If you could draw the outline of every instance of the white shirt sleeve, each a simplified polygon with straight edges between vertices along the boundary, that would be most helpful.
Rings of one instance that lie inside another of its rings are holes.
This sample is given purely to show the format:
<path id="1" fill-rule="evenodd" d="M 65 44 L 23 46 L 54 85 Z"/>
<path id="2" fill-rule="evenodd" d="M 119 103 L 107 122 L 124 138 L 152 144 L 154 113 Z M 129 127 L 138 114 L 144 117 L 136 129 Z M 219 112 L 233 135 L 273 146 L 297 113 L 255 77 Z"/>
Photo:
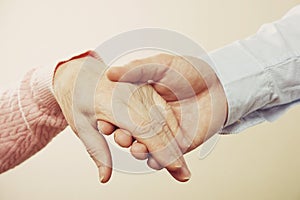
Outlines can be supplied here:
<path id="1" fill-rule="evenodd" d="M 263 25 L 256 34 L 246 39 L 236 42 L 210 53 L 209 55 L 214 63 L 214 68 L 224 88 L 228 103 L 228 116 L 223 133 L 236 133 L 266 120 L 273 121 L 286 110 L 290 106 L 300 102 L 300 4 L 290 11 L 280 20 L 269 24 Z"/>

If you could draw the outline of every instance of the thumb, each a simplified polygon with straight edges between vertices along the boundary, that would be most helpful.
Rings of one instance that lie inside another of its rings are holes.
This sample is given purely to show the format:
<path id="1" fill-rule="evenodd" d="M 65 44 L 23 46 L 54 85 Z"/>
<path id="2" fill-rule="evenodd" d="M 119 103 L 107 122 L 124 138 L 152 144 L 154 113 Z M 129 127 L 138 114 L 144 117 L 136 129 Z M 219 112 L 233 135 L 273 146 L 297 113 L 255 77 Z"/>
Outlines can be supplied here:
<path id="1" fill-rule="evenodd" d="M 107 77 L 112 81 L 117 81 L 135 83 L 139 82 L 140 83 L 144 83 L 148 81 L 148 80 L 159 79 L 159 74 L 162 79 L 162 77 L 163 73 L 168 69 L 173 57 L 172 55 L 164 54 L 161 54 L 138 60 L 133 61 L 129 63 L 123 67 L 113 67 L 108 69 L 107 73 Z"/>
<path id="2" fill-rule="evenodd" d="M 99 174 L 99 179 L 101 183 L 105 183 L 110 179 L 112 172 L 112 160 L 110 151 L 107 143 L 105 139 L 102 134 L 101 134 L 91 125 L 87 127 L 78 128 L 77 126 L 77 134 L 78 136 L 85 146 L 89 154 L 94 161 L 98 168 Z"/>
<path id="3" fill-rule="evenodd" d="M 182 92 L 180 93 L 178 86 L 178 80 L 182 79 L 180 75 L 174 70 L 165 65 L 161 64 L 154 63 L 142 64 L 138 66 L 132 65 L 127 65 L 123 67 L 110 67 L 106 73 L 107 78 L 115 82 L 124 82 L 136 84 L 151 84 L 158 94 L 160 94 L 165 100 L 169 101 L 173 101 L 179 99 L 178 97 L 182 96 Z"/>
<path id="4" fill-rule="evenodd" d="M 112 67 L 107 70 L 106 75 L 109 80 L 116 82 L 124 82 L 136 84 L 151 84 L 156 91 L 161 96 L 167 101 L 171 101 L 180 100 L 195 96 L 196 92 L 202 88 L 197 84 L 201 83 L 198 75 L 196 70 L 192 70 L 193 68 L 192 66 L 187 64 L 187 62 L 183 59 L 178 58 L 173 61 L 166 64 L 162 62 L 158 56 L 157 60 L 153 59 L 149 61 L 146 59 L 141 60 L 137 62 L 130 63 L 122 67 Z M 194 79 L 197 79 L 196 84 L 194 84 Z"/>
<path id="5" fill-rule="evenodd" d="M 119 82 L 140 83 L 146 83 L 150 81 L 157 82 L 159 82 L 166 74 L 166 73 L 169 69 L 170 68 L 166 66 L 161 64 L 155 63 L 144 63 L 142 64 L 137 66 L 133 65 L 127 65 L 123 67 L 113 67 L 109 68 L 106 74 L 109 80 L 116 82 L 119 81 Z"/>

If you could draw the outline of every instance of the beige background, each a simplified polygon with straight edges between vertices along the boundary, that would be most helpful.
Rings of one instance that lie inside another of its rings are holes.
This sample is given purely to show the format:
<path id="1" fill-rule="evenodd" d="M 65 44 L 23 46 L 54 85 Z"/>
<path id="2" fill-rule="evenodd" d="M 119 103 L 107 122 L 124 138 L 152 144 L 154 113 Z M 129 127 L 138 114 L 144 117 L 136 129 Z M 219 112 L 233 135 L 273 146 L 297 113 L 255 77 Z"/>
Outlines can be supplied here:
<path id="1" fill-rule="evenodd" d="M 98 183 L 96 169 L 79 141 L 69 129 L 60 134 L 44 149 L 32 158 L 16 168 L 0 176 L 0 200 L 45 200 L 122 199 L 184 199 L 271 199 L 300 199 L 300 135 L 299 131 L 300 107 L 295 107 L 282 117 L 275 123 L 266 123 L 250 129 L 238 135 L 223 136 L 212 153 L 205 160 L 198 160 L 196 151 L 186 156 L 192 171 L 192 179 L 187 183 L 176 183 L 165 171 L 143 175 L 131 175 L 115 172 L 110 183 L 103 185 Z M 243 38 L 253 33 L 264 23 L 270 22 L 279 18 L 292 7 L 300 2 L 299 0 L 173 0 L 83 1 L 68 1 L 54 0 L 50 1 L 30 0 L 25 1 L 5 0 L 0 0 L 0 53 L 1 57 L 0 82 L 1 87 L 12 85 L 29 69 L 36 66 L 52 65 L 57 61 L 88 49 L 92 49 L 111 36 L 124 31 L 140 27 L 151 26 L 173 29 L 191 37 L 208 50 L 212 50 L 235 40 Z"/>

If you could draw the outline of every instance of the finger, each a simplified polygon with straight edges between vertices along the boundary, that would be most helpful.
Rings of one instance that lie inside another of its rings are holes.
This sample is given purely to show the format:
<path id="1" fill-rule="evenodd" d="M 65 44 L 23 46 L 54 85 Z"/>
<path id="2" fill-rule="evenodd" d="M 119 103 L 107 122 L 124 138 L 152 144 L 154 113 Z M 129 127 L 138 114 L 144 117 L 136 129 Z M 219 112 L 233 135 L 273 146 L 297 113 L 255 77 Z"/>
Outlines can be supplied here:
<path id="1" fill-rule="evenodd" d="M 109 135 L 113 133 L 116 128 L 114 125 L 106 121 L 100 120 L 98 120 L 97 123 L 97 127 L 100 133 L 102 133 L 106 135 Z"/>
<path id="2" fill-rule="evenodd" d="M 110 68 L 107 72 L 107 77 L 112 81 L 118 81 L 125 82 L 138 83 L 136 82 L 142 83 L 146 82 L 149 80 L 156 80 L 156 81 L 160 78 L 162 78 L 162 76 L 167 69 L 168 71 L 168 67 L 173 59 L 173 55 L 164 54 L 160 54 L 154 56 L 138 60 L 133 61 L 123 67 L 114 67 Z M 139 68 L 142 66 L 148 66 L 146 71 L 143 67 Z"/>
<path id="3" fill-rule="evenodd" d="M 187 181 L 190 177 L 190 173 L 188 169 L 184 159 L 181 151 L 177 144 L 176 140 L 173 138 L 172 134 L 167 125 L 163 126 L 163 130 L 159 133 L 149 138 L 143 139 L 144 138 L 136 139 L 147 146 L 149 152 L 150 152 L 152 157 L 161 165 L 159 166 L 165 167 L 176 180 L 181 181 Z"/>
<path id="4" fill-rule="evenodd" d="M 114 132 L 114 139 L 117 144 L 118 144 L 122 147 L 123 147 L 127 148 L 131 146 L 133 142 L 133 139 L 129 132 L 123 129 L 116 129 Z"/>
<path id="5" fill-rule="evenodd" d="M 166 168 L 169 172 L 181 171 L 180 168 L 186 168 L 186 170 L 181 172 L 188 172 L 184 174 L 176 173 L 177 176 L 175 178 L 180 181 L 185 181 L 189 179 L 190 175 L 180 149 L 175 139 L 171 130 L 176 131 L 177 121 L 171 110 L 167 108 L 167 105 L 159 105 L 165 103 L 159 102 L 158 95 L 154 93 L 152 98 L 159 104 L 155 105 L 152 105 L 146 112 L 148 111 L 148 119 L 144 120 L 143 118 L 139 117 L 141 121 L 136 124 L 140 124 L 128 129 L 136 140 L 145 145 L 152 156 L 161 166 Z M 140 90 L 148 88 L 152 86 L 143 86 Z M 136 116 L 138 112 L 135 112 Z"/>
<path id="6" fill-rule="evenodd" d="M 151 84 L 156 91 L 167 101 L 173 101 L 178 99 L 176 92 L 176 86 L 170 82 L 165 82 L 170 80 L 179 79 L 177 73 L 171 69 L 166 66 L 158 64 L 146 64 L 135 68 L 131 66 L 119 67 L 114 67 L 110 68 L 107 72 L 107 76 L 111 81 L 115 81 L 131 83 L 136 84 Z M 177 85 L 177 81 L 176 82 Z"/>
<path id="7" fill-rule="evenodd" d="M 160 170 L 164 168 L 151 156 L 150 155 L 147 161 L 148 166 L 155 170 Z"/>
<path id="8" fill-rule="evenodd" d="M 189 180 L 190 178 L 190 172 L 187 167 L 183 167 L 175 171 L 170 171 L 168 170 L 171 175 L 177 180 L 181 182 L 185 182 Z M 184 174 L 189 174 L 189 176 L 185 176 Z"/>
<path id="9" fill-rule="evenodd" d="M 107 74 L 108 79 L 112 81 L 126 82 L 135 83 L 148 83 L 152 81 L 154 82 L 158 82 L 163 76 L 169 68 L 163 65 L 159 64 L 155 64 L 151 63 L 153 64 L 145 64 L 138 66 L 134 67 L 130 66 L 118 67 L 112 67 L 108 69 Z"/>
<path id="10" fill-rule="evenodd" d="M 144 160 L 148 158 L 148 152 L 147 147 L 143 144 L 137 141 L 133 143 L 130 149 L 131 153 L 136 159 L 140 160 Z"/>
<path id="11" fill-rule="evenodd" d="M 87 127 L 87 126 L 77 129 L 77 134 L 85 146 L 92 159 L 93 159 L 96 164 L 98 168 L 99 174 L 99 178 L 100 182 L 105 183 L 110 179 L 112 171 L 112 163 L 111 154 L 107 143 L 104 137 L 95 129 L 91 126 Z"/>
<path id="12" fill-rule="evenodd" d="M 184 178 L 186 174 L 189 174 L 189 176 L 190 176 L 190 173 L 191 172 L 189 172 L 187 167 L 183 167 L 173 171 L 168 170 L 171 175 L 177 180 L 181 181 L 182 182 L 188 181 L 190 177 Z M 148 160 L 147 162 L 148 166 L 155 170 L 160 170 L 164 168 L 150 155 L 149 157 L 148 155 Z"/>
<path id="13" fill-rule="evenodd" d="M 149 167 L 155 170 L 160 170 L 164 168 L 150 155 L 148 157 L 147 163 Z M 178 177 L 182 177 L 182 174 L 189 174 L 190 172 L 185 170 L 188 168 L 180 168 L 180 169 L 173 171 L 169 171 L 169 172 L 174 178 L 178 180 Z M 135 152 L 133 155 L 137 154 L 136 152 L 138 152 L 138 153 L 142 152 L 138 149 L 133 151 L 135 151 Z M 189 180 L 187 179 L 181 178 L 180 181 L 184 181 L 182 182 Z M 138 143 L 134 143 L 133 145 L 138 144 L 143 145 L 143 144 L 136 142 Z M 132 147 L 131 149 L 133 149 Z"/>

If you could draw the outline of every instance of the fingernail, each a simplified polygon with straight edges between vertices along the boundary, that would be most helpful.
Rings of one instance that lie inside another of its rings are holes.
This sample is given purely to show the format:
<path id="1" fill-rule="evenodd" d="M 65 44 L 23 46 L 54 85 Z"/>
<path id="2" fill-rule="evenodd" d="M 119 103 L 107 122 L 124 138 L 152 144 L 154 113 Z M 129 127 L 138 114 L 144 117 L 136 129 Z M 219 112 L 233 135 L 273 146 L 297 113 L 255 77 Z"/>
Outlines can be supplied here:
<path id="1" fill-rule="evenodd" d="M 187 167 L 183 167 L 182 169 L 183 177 L 183 181 L 187 181 L 191 178 L 191 174 Z"/>
<path id="2" fill-rule="evenodd" d="M 99 170 L 100 180 L 101 183 L 105 183 L 105 177 L 106 167 L 104 166 L 100 166 Z"/>

